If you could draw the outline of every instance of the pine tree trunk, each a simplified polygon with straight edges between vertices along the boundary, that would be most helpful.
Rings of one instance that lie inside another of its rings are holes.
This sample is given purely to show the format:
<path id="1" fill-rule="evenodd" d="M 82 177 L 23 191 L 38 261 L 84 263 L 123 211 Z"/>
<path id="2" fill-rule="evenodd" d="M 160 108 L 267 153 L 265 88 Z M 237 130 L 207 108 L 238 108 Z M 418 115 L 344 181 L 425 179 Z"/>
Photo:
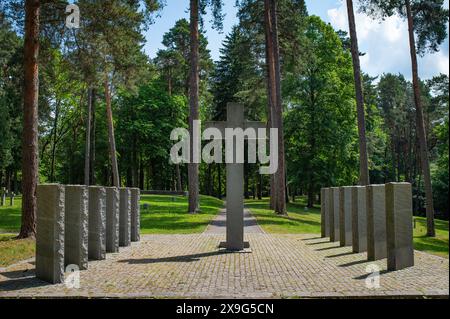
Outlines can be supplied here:
<path id="1" fill-rule="evenodd" d="M 218 174 L 218 198 L 221 199 L 222 199 L 222 186 L 221 169 L 221 165 L 219 164 L 217 164 Z"/>
<path id="2" fill-rule="evenodd" d="M 359 183 L 361 186 L 370 185 L 366 138 L 365 117 L 365 113 L 363 91 L 361 75 L 361 71 L 359 53 L 357 34 L 356 29 L 354 12 L 352 0 L 347 0 L 347 5 L 349 24 L 351 43 L 351 51 L 353 62 L 354 76 L 356 96 L 357 110 L 359 141 L 360 174 Z"/>
<path id="3" fill-rule="evenodd" d="M 36 233 L 36 189 L 38 181 L 38 118 L 39 74 L 38 66 L 39 46 L 39 30 L 40 0 L 25 0 L 25 29 L 24 52 L 24 86 L 23 125 L 22 146 L 22 211 L 21 228 L 19 238 L 35 237 Z"/>
<path id="4" fill-rule="evenodd" d="M 85 157 L 84 178 L 84 185 L 90 185 L 90 153 L 91 147 L 90 143 L 91 139 L 91 124 L 92 102 L 92 88 L 88 88 L 88 100 L 86 122 L 86 134 Z"/>
<path id="5" fill-rule="evenodd" d="M 287 215 L 286 208 L 285 166 L 284 147 L 284 137 L 283 130 L 281 86 L 280 63 L 278 40 L 276 5 L 276 0 L 265 0 L 265 17 L 267 65 L 268 70 L 269 92 L 269 97 L 271 113 L 271 122 L 272 128 L 278 129 L 278 169 L 274 176 L 274 188 L 271 196 L 275 196 L 274 205 L 273 209 L 278 214 L 283 215 Z"/>
<path id="6" fill-rule="evenodd" d="M 412 67 L 414 98 L 416 109 L 416 119 L 417 133 L 419 138 L 420 150 L 420 154 L 425 187 L 426 199 L 427 234 L 430 237 L 435 237 L 434 209 L 431 179 L 427 141 L 426 137 L 421 97 L 416 48 L 414 33 L 414 28 L 410 0 L 405 0 L 406 6 L 408 25 L 409 32 L 410 50 Z"/>
<path id="7" fill-rule="evenodd" d="M 91 186 L 96 184 L 95 171 L 95 164 L 96 146 L 95 148 L 96 140 L 96 103 L 95 105 L 96 99 L 96 92 L 94 88 L 93 88 L 91 93 L 92 95 L 91 116 L 91 139 L 90 146 L 91 144 L 90 155 L 90 182 Z"/>
<path id="8" fill-rule="evenodd" d="M 113 117 L 112 113 L 111 100 L 109 82 L 106 75 L 104 84 L 106 104 L 107 120 L 108 125 L 109 141 L 109 149 L 112 168 L 113 186 L 120 187 L 120 184 L 118 168 L 116 150 L 116 146 L 115 142 L 114 129 Z"/>
<path id="9" fill-rule="evenodd" d="M 55 115 L 52 132 L 52 145 L 51 152 L 50 181 L 52 184 L 55 180 L 55 163 L 56 153 L 57 135 L 57 131 L 58 123 L 60 108 L 60 103 L 58 100 L 56 103 L 55 111 Z"/>
<path id="10" fill-rule="evenodd" d="M 190 105 L 189 130 L 191 138 L 190 141 L 190 156 L 190 162 L 188 165 L 188 181 L 189 201 L 188 212 L 194 214 L 198 212 L 199 208 L 199 165 L 195 163 L 193 154 L 197 151 L 194 147 L 196 143 L 193 138 L 194 134 L 194 121 L 199 119 L 199 32 L 198 28 L 199 22 L 199 0 L 190 0 L 190 34 L 191 38 L 190 59 L 190 74 L 189 97 Z"/>

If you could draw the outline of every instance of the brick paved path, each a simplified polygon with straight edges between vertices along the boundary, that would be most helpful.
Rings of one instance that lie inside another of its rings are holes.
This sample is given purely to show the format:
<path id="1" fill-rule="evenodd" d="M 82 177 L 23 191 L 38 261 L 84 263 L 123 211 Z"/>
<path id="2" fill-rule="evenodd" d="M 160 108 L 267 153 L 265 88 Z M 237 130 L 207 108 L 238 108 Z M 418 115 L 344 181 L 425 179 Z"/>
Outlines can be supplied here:
<path id="1" fill-rule="evenodd" d="M 226 234 L 226 211 L 224 208 L 215 219 L 210 224 L 205 231 L 205 234 Z M 244 209 L 244 232 L 248 234 L 249 233 L 265 233 L 262 229 L 257 223 L 256 219 L 253 217 L 248 209 Z"/>
<path id="2" fill-rule="evenodd" d="M 340 248 L 338 243 L 330 243 L 313 235 L 287 235 L 247 234 L 246 239 L 250 241 L 252 246 L 252 253 L 244 254 L 218 252 L 217 245 L 225 236 L 212 234 L 197 234 L 193 235 L 143 235 L 142 242 L 123 249 L 120 253 L 107 255 L 107 260 L 90 262 L 89 269 L 81 273 L 81 289 L 69 289 L 62 285 L 48 285 L 34 277 L 34 266 L 31 261 L 0 270 L 0 297 L 13 296 L 35 297 L 44 296 L 123 297 L 286 297 L 294 296 L 305 297 L 355 296 L 449 295 L 449 260 L 420 252 L 415 252 L 416 266 L 396 272 L 385 272 L 385 260 L 374 263 L 381 268 L 380 288 L 373 290 L 366 288 L 366 267 L 371 263 L 365 262 L 365 254 L 352 254 L 350 247 Z"/>

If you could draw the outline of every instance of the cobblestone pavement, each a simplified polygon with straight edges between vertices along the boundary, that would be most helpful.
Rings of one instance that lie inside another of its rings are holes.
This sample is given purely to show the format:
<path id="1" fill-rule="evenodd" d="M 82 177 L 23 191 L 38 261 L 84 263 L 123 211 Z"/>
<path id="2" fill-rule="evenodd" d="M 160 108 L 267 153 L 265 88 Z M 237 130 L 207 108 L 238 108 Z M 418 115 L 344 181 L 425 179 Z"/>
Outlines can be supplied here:
<path id="1" fill-rule="evenodd" d="M 224 208 L 213 221 L 208 226 L 205 231 L 206 234 L 226 234 L 226 211 Z M 256 218 L 252 216 L 249 210 L 245 208 L 244 213 L 244 229 L 246 234 L 253 233 L 265 233 L 262 229 L 257 223 Z"/>
<path id="2" fill-rule="evenodd" d="M 144 235 L 140 243 L 135 243 L 130 247 L 121 249 L 120 253 L 108 254 L 106 260 L 90 262 L 88 270 L 81 272 L 81 289 L 67 289 L 64 284 L 48 285 L 34 277 L 34 265 L 32 260 L 17 264 L 0 271 L 0 297 L 54 297 L 59 296 L 106 297 L 204 297 L 208 298 L 223 297 L 256 297 L 260 298 L 273 297 L 337 297 L 449 295 L 449 260 L 421 252 L 415 252 L 416 266 L 396 272 L 386 272 L 386 259 L 375 263 L 381 269 L 379 289 L 366 289 L 366 268 L 370 263 L 365 261 L 366 254 L 351 254 L 351 247 L 338 247 L 339 243 L 331 243 L 314 235 L 293 235 L 247 234 L 245 238 L 251 242 L 252 253 L 229 253 L 219 252 L 217 245 L 223 239 L 223 235 L 197 234 L 194 235 Z"/>

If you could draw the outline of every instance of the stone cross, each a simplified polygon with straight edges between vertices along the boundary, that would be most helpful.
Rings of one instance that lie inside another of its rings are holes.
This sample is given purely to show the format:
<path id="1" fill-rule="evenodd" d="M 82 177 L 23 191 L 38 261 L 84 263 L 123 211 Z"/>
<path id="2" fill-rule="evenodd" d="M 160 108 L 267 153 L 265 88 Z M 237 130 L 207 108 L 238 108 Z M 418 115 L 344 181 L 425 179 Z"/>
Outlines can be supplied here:
<path id="1" fill-rule="evenodd" d="M 226 178 L 227 182 L 226 189 L 226 242 L 220 244 L 220 247 L 233 251 L 241 251 L 249 247 L 249 243 L 244 241 L 244 163 L 236 163 L 236 153 L 245 150 L 237 150 L 234 144 L 234 163 L 226 163 Z M 244 120 L 244 109 L 243 105 L 234 103 L 228 103 L 227 108 L 227 122 L 209 122 L 205 123 L 206 128 L 215 128 L 220 130 L 224 139 L 225 137 L 225 128 L 233 129 L 240 128 L 244 130 L 251 128 L 257 130 L 261 128 L 268 128 L 265 122 L 252 122 Z"/>

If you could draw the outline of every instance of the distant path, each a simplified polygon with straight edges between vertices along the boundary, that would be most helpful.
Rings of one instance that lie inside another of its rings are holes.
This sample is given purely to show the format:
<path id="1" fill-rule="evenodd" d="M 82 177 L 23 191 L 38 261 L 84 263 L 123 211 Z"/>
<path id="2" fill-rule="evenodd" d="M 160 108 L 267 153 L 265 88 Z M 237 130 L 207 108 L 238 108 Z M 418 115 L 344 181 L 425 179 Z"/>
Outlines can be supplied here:
<path id="1" fill-rule="evenodd" d="M 208 226 L 204 233 L 207 234 L 226 234 L 226 209 L 222 209 L 219 214 Z M 255 234 L 263 234 L 265 233 L 262 229 L 257 223 L 255 217 L 253 217 L 248 209 L 244 209 L 244 233 L 246 234 L 250 233 Z"/>

